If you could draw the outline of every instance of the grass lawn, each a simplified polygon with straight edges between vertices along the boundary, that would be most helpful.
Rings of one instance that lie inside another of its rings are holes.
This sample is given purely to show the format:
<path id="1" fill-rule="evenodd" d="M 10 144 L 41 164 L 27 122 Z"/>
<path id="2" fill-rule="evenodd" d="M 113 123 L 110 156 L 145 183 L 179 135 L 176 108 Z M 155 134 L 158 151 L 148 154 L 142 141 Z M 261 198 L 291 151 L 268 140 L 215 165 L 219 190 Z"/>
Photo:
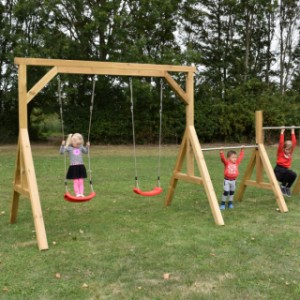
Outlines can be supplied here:
<path id="1" fill-rule="evenodd" d="M 9 218 L 16 150 L 16 146 L 0 146 L 0 241 L 0 299 L 184 299 L 300 299 L 300 226 L 300 195 L 285 199 L 290 212 L 283 214 L 278 212 L 273 192 L 248 187 L 243 201 L 235 204 L 235 209 L 222 212 L 226 226 L 215 226 L 203 187 L 183 182 L 178 183 L 172 205 L 168 208 L 164 208 L 164 200 L 177 155 L 178 146 L 165 146 L 162 151 L 162 183 L 164 194 L 154 197 L 144 198 L 133 193 L 134 175 L 134 166 L 131 147 L 121 146 L 96 146 L 91 149 L 94 188 L 98 196 L 91 201 L 80 205 L 63 201 L 64 187 L 64 174 L 63 157 L 58 154 L 58 147 L 50 146 L 32 146 L 49 247 L 48 251 L 39 251 L 37 247 L 30 204 L 26 198 L 21 197 L 17 223 L 10 226 Z M 155 184 L 157 168 L 157 147 L 138 147 L 137 152 L 138 171 L 141 189 L 151 189 Z M 223 166 L 220 161 L 218 152 L 206 152 L 205 156 L 218 199 L 222 193 Z M 241 176 L 250 158 L 251 150 L 246 149 L 244 159 L 240 167 Z M 296 149 L 293 166 L 295 171 L 300 173 L 300 153 Z M 275 158 L 276 147 L 268 147 L 268 152 L 273 166 Z M 166 272 L 170 274 L 169 280 L 162 278 Z"/>

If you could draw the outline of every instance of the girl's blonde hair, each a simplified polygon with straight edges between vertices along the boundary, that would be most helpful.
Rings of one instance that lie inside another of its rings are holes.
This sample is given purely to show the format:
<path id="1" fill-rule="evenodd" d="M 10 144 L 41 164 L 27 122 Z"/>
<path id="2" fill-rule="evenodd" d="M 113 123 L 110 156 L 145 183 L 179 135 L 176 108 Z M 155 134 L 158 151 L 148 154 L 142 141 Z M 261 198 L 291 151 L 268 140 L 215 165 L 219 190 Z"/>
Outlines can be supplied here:
<path id="1" fill-rule="evenodd" d="M 84 144 L 84 140 L 82 135 L 79 133 L 75 133 L 73 134 L 69 134 L 66 141 L 66 147 L 70 146 L 74 142 L 78 142 L 82 144 L 82 145 Z"/>
<path id="2" fill-rule="evenodd" d="M 290 150 L 292 147 L 292 141 L 290 140 L 288 140 L 284 142 L 284 144 L 283 149 L 286 150 Z"/>

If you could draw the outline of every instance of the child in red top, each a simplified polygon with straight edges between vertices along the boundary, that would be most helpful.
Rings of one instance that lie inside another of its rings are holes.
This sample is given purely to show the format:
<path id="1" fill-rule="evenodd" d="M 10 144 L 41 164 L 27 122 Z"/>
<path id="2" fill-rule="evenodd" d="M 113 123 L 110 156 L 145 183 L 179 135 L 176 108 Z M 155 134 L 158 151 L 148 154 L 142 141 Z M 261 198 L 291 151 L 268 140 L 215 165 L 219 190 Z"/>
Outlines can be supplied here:
<path id="1" fill-rule="evenodd" d="M 242 145 L 241 150 L 239 156 L 236 155 L 238 154 L 234 151 L 228 151 L 227 154 L 227 159 L 226 159 L 222 150 L 220 152 L 221 161 L 222 161 L 225 167 L 224 170 L 224 189 L 222 197 L 222 201 L 220 207 L 221 210 L 224 210 L 226 207 L 226 199 L 229 194 L 228 208 L 233 208 L 233 201 L 234 193 L 236 186 L 236 178 L 237 178 L 239 174 L 238 167 L 244 156 L 244 150 Z"/>
<path id="2" fill-rule="evenodd" d="M 282 129 L 281 132 L 280 137 L 277 154 L 277 163 L 274 169 L 274 172 L 277 179 L 281 184 L 281 190 L 283 194 L 289 197 L 292 195 L 290 189 L 296 178 L 297 174 L 293 171 L 289 169 L 291 166 L 292 160 L 292 156 L 294 149 L 296 145 L 296 141 L 295 130 L 291 128 L 291 140 L 284 141 L 284 135 L 285 129 Z"/>

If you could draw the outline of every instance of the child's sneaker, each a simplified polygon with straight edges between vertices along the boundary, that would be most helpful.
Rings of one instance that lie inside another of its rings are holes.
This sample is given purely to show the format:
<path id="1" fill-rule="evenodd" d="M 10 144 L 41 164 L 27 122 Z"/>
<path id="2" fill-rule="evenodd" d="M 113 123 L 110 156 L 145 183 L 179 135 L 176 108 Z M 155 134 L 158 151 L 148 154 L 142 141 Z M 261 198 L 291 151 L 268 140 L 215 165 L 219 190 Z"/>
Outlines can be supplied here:
<path id="1" fill-rule="evenodd" d="M 281 187 L 280 185 L 281 191 L 283 195 L 287 195 L 287 190 L 286 186 L 281 185 Z"/>
<path id="2" fill-rule="evenodd" d="M 290 187 L 286 187 L 286 193 L 287 197 L 291 197 L 291 192 Z"/>
<path id="3" fill-rule="evenodd" d="M 222 202 L 220 206 L 220 210 L 225 210 L 226 208 L 225 202 Z"/>
<path id="4" fill-rule="evenodd" d="M 235 208 L 234 207 L 233 203 L 231 202 L 228 203 L 228 208 L 231 209 Z"/>

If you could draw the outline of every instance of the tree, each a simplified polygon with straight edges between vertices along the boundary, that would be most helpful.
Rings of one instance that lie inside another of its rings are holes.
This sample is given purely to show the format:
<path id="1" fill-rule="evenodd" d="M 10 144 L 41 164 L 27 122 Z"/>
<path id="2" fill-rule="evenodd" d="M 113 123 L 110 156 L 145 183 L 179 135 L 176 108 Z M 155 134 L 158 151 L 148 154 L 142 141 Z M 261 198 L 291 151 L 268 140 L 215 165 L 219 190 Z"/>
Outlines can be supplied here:
<path id="1" fill-rule="evenodd" d="M 280 64 L 280 69 L 279 73 L 280 83 L 280 88 L 282 95 L 286 91 L 291 79 L 291 75 L 293 72 L 293 68 L 292 59 L 295 46 L 294 38 L 300 14 L 300 5 L 299 1 L 295 0 L 281 0 L 279 8 L 279 17 L 280 39 L 279 38 L 280 50 L 279 56 Z"/>
<path id="2" fill-rule="evenodd" d="M 0 1 L 0 43 L 1 45 L 0 58 L 0 117 L 2 124 L 0 127 L 0 141 L 9 141 L 12 137 L 16 137 L 18 127 L 17 118 L 18 120 L 17 107 L 17 92 L 15 88 L 17 80 L 15 69 L 11 62 L 13 59 L 13 50 L 16 44 L 13 11 L 14 1 L 8 1 Z"/>

